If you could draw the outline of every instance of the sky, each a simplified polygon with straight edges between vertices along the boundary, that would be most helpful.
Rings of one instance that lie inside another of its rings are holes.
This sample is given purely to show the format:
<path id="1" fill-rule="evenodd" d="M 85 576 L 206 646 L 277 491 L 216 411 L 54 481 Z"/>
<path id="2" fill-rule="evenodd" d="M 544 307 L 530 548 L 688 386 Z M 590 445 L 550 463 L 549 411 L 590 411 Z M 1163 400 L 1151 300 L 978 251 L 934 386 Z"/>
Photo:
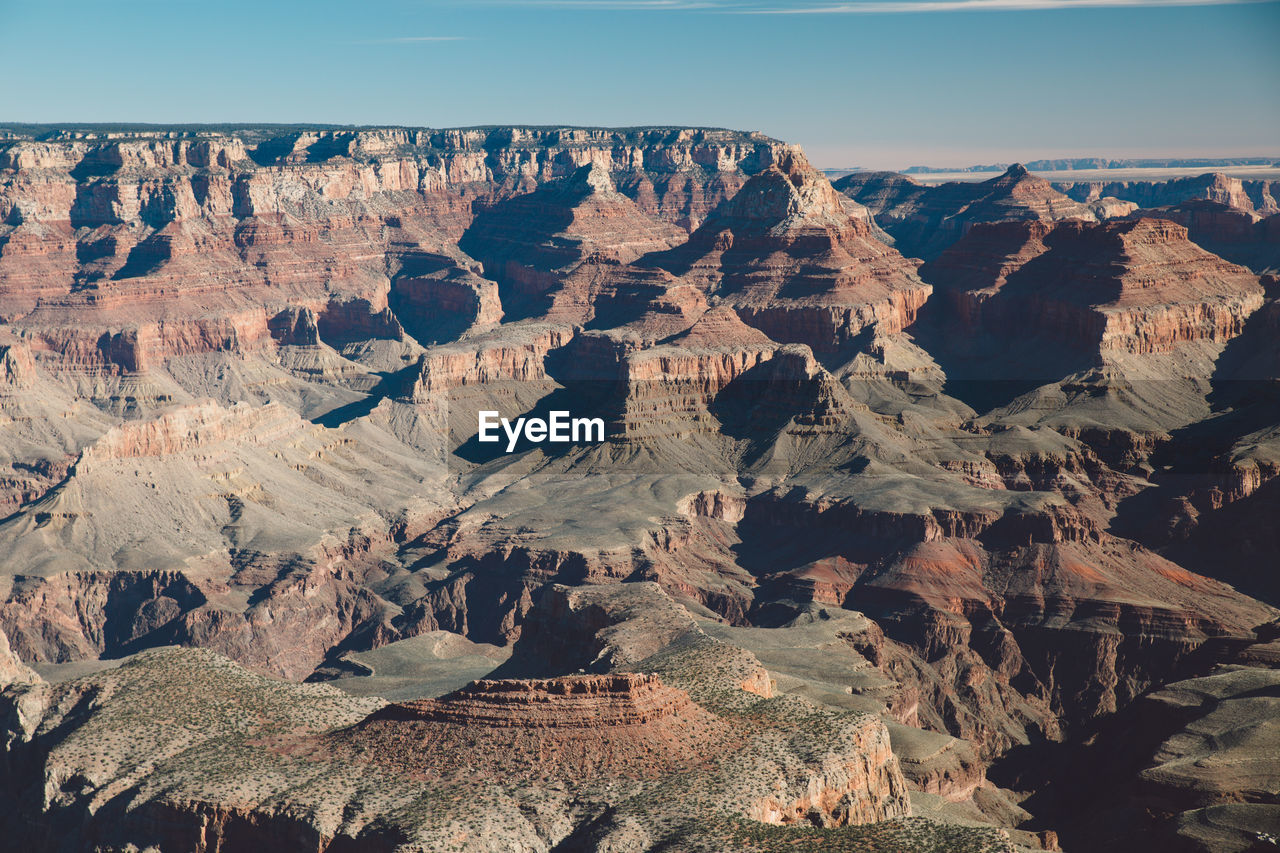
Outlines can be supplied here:
<path id="1" fill-rule="evenodd" d="M 755 130 L 801 145 L 819 167 L 901 168 L 913 165 L 955 166 L 1054 157 L 1280 156 L 1280 3 L 1239 0 L 495 0 L 109 0 L 0 0 L 0 122 L 300 122 L 447 127 L 500 124 L 620 126 L 685 125 Z"/>

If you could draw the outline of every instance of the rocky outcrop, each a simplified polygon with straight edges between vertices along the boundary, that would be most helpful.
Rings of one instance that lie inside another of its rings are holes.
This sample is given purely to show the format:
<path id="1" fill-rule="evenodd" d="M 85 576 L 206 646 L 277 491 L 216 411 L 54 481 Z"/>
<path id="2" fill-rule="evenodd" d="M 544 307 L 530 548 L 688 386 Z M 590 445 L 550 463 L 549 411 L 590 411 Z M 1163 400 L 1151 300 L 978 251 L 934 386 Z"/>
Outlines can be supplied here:
<path id="1" fill-rule="evenodd" d="M 1156 448 L 1177 430 L 1208 416 L 1213 381 L 1224 373 L 1215 363 L 1245 349 L 1243 334 L 1266 300 L 1263 280 L 1247 269 L 1230 263 L 1189 241 L 1187 229 L 1167 220 L 1144 218 L 1104 223 L 1000 224 L 982 225 L 921 271 L 941 296 L 927 307 L 921 334 L 959 393 L 978 408 L 990 410 L 984 422 L 1005 426 L 1047 426 L 1087 444 L 1105 462 L 1119 471 L 1142 473 Z M 1243 369 L 1255 378 L 1267 358 L 1259 355 L 1257 362 Z"/>
<path id="2" fill-rule="evenodd" d="M 694 708 L 686 693 L 666 686 L 654 675 L 624 673 L 615 675 L 587 675 L 538 680 L 481 680 L 441 699 L 395 704 L 380 712 L 380 718 L 420 720 L 486 727 L 559 728 L 571 729 L 640 726 L 691 713 Z"/>
<path id="3" fill-rule="evenodd" d="M 686 612 L 648 584 L 583 590 L 552 587 L 541 598 L 511 661 L 517 667 L 546 661 L 566 662 L 554 648 L 575 647 L 586 638 L 599 649 L 591 666 L 624 668 L 605 675 L 576 675 L 534 680 L 482 680 L 441 699 L 388 706 L 338 742 L 361 743 L 373 738 L 432 753 L 431 763 L 443 763 L 466 730 L 469 749 L 488 753 L 494 739 L 493 761 L 523 776 L 530 768 L 572 762 L 576 773 L 635 776 L 686 769 L 690 760 L 706 761 L 730 737 L 753 737 L 736 713 L 714 716 L 691 701 L 687 693 L 663 683 L 670 676 L 711 697 L 740 678 L 725 662 L 742 654 L 711 640 L 696 628 Z M 820 763 L 756 765 L 755 746 L 748 746 L 744 792 L 765 788 L 769 793 L 744 799 L 745 816 L 767 823 L 837 826 L 882 820 L 908 813 L 904 786 L 882 722 L 873 717 L 823 719 L 821 739 L 836 735 L 844 746 L 826 755 Z M 804 710 L 784 703 L 776 712 L 788 737 L 805 736 L 792 728 L 791 715 Z M 756 680 L 741 683 L 740 701 L 759 701 Z M 655 669 L 663 674 L 625 672 L 628 666 Z M 680 748 L 659 747 L 678 737 Z"/>
<path id="4" fill-rule="evenodd" d="M 35 366 L 29 346 L 16 344 L 0 346 L 0 387 L 7 389 L 29 389 L 35 384 Z"/>
<path id="5" fill-rule="evenodd" d="M 790 784 L 751 804 L 746 816 L 763 823 L 786 826 L 807 824 L 824 827 L 835 827 L 884 821 L 904 816 L 910 812 L 904 801 L 906 790 L 890 748 L 888 733 L 879 721 L 866 720 L 862 726 L 852 727 L 849 735 L 857 750 L 856 757 L 830 758 L 821 765 L 820 770 L 797 784 L 789 779 Z"/>
<path id="6" fill-rule="evenodd" d="M 628 328 L 605 333 L 586 333 L 575 342 L 574 352 L 587 354 L 564 376 L 602 387 L 598 390 L 612 398 L 609 433 L 621 439 L 679 438 L 697 433 L 715 433 L 720 428 L 711 411 L 716 398 L 731 383 L 747 375 L 774 356 L 780 347 L 763 333 L 743 323 L 733 309 L 723 306 L 707 311 L 685 331 L 656 346 L 637 348 Z"/>
<path id="7" fill-rule="evenodd" d="M 453 341 L 466 333 L 478 333 L 490 330 L 503 319 L 504 314 L 497 283 L 482 276 L 478 265 L 467 265 L 465 261 L 451 256 L 417 252 L 412 263 L 402 266 L 401 275 L 393 279 L 388 299 L 389 306 L 406 331 L 422 344 L 428 345 Z"/>
<path id="8" fill-rule="evenodd" d="M 873 217 L 894 218 L 893 211 L 919 205 L 929 188 L 908 175 L 886 171 L 857 171 L 833 181 L 833 187 L 863 205 Z"/>
<path id="9" fill-rule="evenodd" d="M 1068 508 L 978 513 L 872 513 L 847 504 L 770 496 L 750 503 L 741 528 L 751 530 L 750 547 L 762 567 L 795 560 L 797 549 L 821 568 L 841 570 L 840 605 L 865 612 L 881 626 L 847 638 L 862 655 L 912 690 L 889 706 L 921 726 L 974 741 L 987 757 L 1045 736 L 1056 737 L 1075 721 L 1113 712 L 1154 683 L 1159 683 L 1210 637 L 1244 637 L 1270 610 L 1222 584 L 1190 573 L 1155 554 L 1099 532 L 1088 518 Z M 777 575 L 763 572 L 762 587 L 770 589 Z M 1154 659 L 1142 651 L 1157 645 L 1165 651 Z M 799 591 L 793 582 L 784 588 L 793 596 Z"/>
<path id="10" fill-rule="evenodd" d="M 25 665 L 12 651 L 6 634 L 0 630 L 0 690 L 6 690 L 15 685 L 29 685 L 38 683 L 42 680 L 34 671 Z"/>
<path id="11" fill-rule="evenodd" d="M 283 850 L 399 849 L 409 842 L 426 849 L 444 849 L 438 839 L 463 837 L 475 849 L 544 849 L 593 834 L 646 838 L 645 847 L 699 837 L 754 817 L 774 824 L 850 825 L 903 817 L 908 832 L 930 836 L 937 830 L 904 818 L 910 807 L 882 725 L 871 715 L 838 715 L 779 701 L 758 716 L 706 710 L 654 675 L 579 676 L 540 682 L 480 682 L 430 707 L 347 697 L 331 686 L 290 684 L 263 678 L 205 651 L 153 651 L 73 682 L 41 686 L 47 697 L 25 731 L 14 730 L 6 781 L 12 791 L 36 804 L 41 822 L 6 810 L 0 819 L 7 837 L 28 844 L 93 842 L 120 849 L 132 843 L 206 851 L 268 842 Z M 691 825 L 689 803 L 703 804 Z M 140 708 L 135 697 L 146 694 L 153 700 Z M 15 693 L 0 694 L 7 711 Z M 305 813 L 286 807 L 304 801 Z"/>
<path id="12" fill-rule="evenodd" d="M 392 764 L 410 764 L 417 758 L 445 778 L 452 776 L 452 763 L 486 761 L 486 773 L 505 772 L 532 779 L 549 775 L 572 778 L 577 785 L 600 776 L 642 778 L 689 769 L 707 761 L 714 750 L 724 744 L 731 727 L 692 702 L 686 692 L 667 686 L 655 675 L 620 674 L 573 676 L 544 680 L 481 680 L 440 699 L 394 704 L 376 712 L 353 730 L 336 736 L 337 746 L 375 744 Z"/>
<path id="13" fill-rule="evenodd" d="M 549 353 L 566 345 L 573 337 L 572 327 L 530 323 L 523 326 L 504 328 L 501 334 L 478 335 L 446 346 L 438 347 L 419 357 L 416 367 L 411 370 L 412 380 L 405 393 L 405 399 L 415 402 L 428 402 L 456 389 L 485 386 L 501 389 L 504 383 L 533 384 L 546 380 L 545 359 Z"/>

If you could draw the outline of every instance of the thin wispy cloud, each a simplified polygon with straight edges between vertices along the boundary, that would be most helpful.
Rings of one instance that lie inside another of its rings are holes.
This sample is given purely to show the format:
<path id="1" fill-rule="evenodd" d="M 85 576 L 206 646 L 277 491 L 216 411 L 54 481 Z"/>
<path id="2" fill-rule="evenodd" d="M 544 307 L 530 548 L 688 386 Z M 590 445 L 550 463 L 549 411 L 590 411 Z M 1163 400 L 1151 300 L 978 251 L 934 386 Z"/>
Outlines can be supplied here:
<path id="1" fill-rule="evenodd" d="M 469 0 L 469 5 L 518 6 L 577 9 L 632 11 L 674 11 L 719 9 L 734 10 L 743 4 L 721 0 Z"/>
<path id="2" fill-rule="evenodd" d="M 976 11 L 1032 11 L 1065 9 L 1177 7 L 1234 5 L 1277 2 L 1277 0 L 865 0 L 865 2 L 852 2 L 801 7 L 741 8 L 737 12 L 749 14 L 789 15 L 840 14 L 893 14 Z"/>
<path id="3" fill-rule="evenodd" d="M 358 44 L 397 44 L 430 43 L 465 41 L 471 39 L 463 36 L 405 36 L 388 38 L 361 40 L 353 43 Z"/>
<path id="4" fill-rule="evenodd" d="M 979 11 L 1030 11 L 1072 9 L 1187 7 L 1275 3 L 1279 0 L 856 0 L 849 2 L 815 3 L 788 5 L 737 0 L 469 0 L 490 5 L 592 10 L 645 11 L 674 11 L 693 10 L 716 11 L 732 14 L 790 15 L 900 14 Z"/>
<path id="5" fill-rule="evenodd" d="M 700 0 L 547 0 L 548 3 L 568 7 L 634 10 L 680 10 L 720 8 L 730 4 Z"/>

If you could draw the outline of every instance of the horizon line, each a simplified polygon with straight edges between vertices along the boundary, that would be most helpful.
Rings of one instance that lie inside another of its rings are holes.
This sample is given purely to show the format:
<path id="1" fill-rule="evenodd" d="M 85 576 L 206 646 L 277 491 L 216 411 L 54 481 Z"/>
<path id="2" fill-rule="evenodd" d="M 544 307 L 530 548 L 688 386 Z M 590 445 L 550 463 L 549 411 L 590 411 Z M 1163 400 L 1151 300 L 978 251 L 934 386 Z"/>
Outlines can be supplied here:
<path id="1" fill-rule="evenodd" d="M 850 2 L 825 2 L 796 7 L 783 6 L 777 3 L 743 2 L 739 0 L 471 0 L 471 2 L 494 6 L 558 8 L 568 10 L 607 11 L 670 12 L 692 11 L 739 15 L 779 15 L 922 14 L 932 13 L 1079 10 L 1113 8 L 1180 8 L 1278 3 L 1280 0 L 854 0 Z"/>

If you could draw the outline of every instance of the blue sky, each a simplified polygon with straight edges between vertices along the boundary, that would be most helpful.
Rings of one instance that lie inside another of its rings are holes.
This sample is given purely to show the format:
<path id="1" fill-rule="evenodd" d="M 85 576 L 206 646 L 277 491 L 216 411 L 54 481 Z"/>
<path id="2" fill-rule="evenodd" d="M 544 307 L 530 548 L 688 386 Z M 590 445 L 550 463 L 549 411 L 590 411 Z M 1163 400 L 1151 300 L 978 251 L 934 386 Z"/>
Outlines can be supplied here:
<path id="1" fill-rule="evenodd" d="M 819 166 L 956 165 L 1055 156 L 1280 155 L 1280 2 L 1219 2 L 1187 0 L 786 0 L 751 2 L 728 0 L 391 0 L 282 2 L 235 0 L 0 0 L 0 121 L 313 122 L 455 126 L 476 124 L 701 125 L 756 130 L 802 144 Z"/>

